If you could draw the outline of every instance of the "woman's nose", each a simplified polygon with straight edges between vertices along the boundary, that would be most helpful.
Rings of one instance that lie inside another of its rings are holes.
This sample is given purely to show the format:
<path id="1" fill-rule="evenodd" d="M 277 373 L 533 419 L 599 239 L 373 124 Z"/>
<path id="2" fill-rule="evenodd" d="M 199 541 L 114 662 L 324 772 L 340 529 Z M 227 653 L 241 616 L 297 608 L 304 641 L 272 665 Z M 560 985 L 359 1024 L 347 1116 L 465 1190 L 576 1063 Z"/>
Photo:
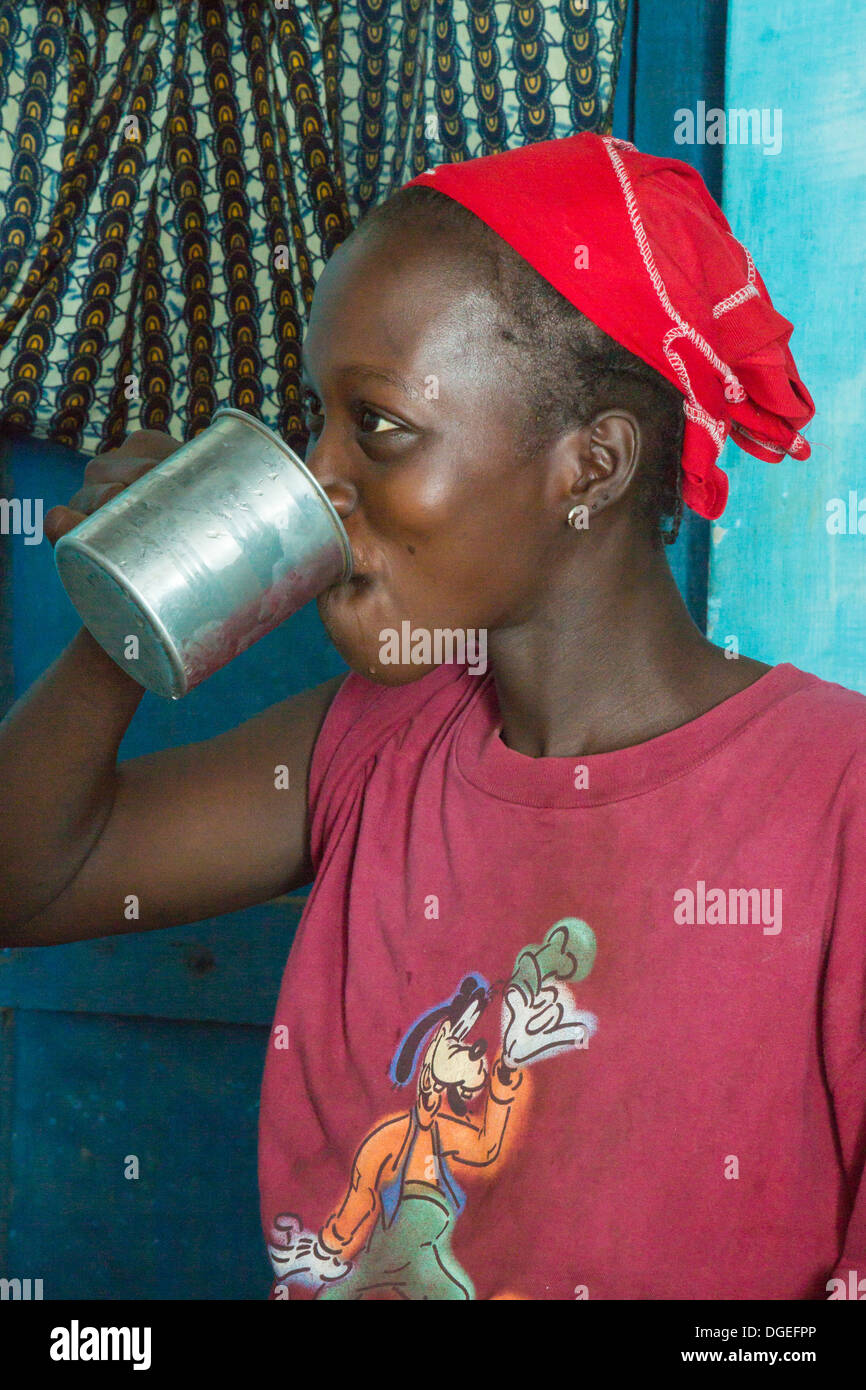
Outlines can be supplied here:
<path id="1" fill-rule="evenodd" d="M 326 494 L 342 520 L 348 517 L 358 504 L 358 491 L 353 482 L 338 471 L 318 447 L 308 451 L 305 460 L 306 465 Z"/>

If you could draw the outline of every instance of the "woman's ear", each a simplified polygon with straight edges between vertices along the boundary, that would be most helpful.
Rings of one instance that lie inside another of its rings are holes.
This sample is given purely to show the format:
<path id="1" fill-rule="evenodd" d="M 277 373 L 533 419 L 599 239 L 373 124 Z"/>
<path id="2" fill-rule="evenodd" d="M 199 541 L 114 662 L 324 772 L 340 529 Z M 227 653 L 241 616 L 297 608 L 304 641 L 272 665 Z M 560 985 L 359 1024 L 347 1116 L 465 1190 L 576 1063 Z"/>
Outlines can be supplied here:
<path id="1" fill-rule="evenodd" d="M 568 432 L 559 439 L 554 447 L 567 504 L 583 503 L 591 513 L 598 513 L 620 499 L 629 487 L 636 473 L 643 441 L 639 421 L 630 411 L 618 408 L 599 412 L 591 421 Z"/>
<path id="2" fill-rule="evenodd" d="M 586 494 L 590 509 L 599 511 L 619 500 L 629 487 L 636 473 L 643 443 L 640 423 L 631 412 L 620 409 L 612 409 L 601 413 L 591 422 L 589 447 L 593 463 L 593 480 Z"/>

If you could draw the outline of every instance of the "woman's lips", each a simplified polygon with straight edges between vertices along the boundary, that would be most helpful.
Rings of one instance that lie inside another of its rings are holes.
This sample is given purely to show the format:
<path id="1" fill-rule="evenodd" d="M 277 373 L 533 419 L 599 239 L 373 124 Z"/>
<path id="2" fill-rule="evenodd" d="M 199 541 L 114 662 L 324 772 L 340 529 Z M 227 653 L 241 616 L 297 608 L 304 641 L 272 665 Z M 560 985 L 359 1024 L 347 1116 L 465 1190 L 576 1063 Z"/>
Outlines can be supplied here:
<path id="1" fill-rule="evenodd" d="M 355 584 L 359 587 L 363 587 L 374 582 L 376 577 L 375 565 L 371 558 L 353 550 L 352 555 L 352 574 L 349 583 Z"/>
<path id="2" fill-rule="evenodd" d="M 375 582 L 374 576 L 367 573 L 362 573 L 355 572 L 350 578 L 341 580 L 330 586 L 324 593 L 333 598 L 342 597 L 357 597 L 365 593 Z"/>

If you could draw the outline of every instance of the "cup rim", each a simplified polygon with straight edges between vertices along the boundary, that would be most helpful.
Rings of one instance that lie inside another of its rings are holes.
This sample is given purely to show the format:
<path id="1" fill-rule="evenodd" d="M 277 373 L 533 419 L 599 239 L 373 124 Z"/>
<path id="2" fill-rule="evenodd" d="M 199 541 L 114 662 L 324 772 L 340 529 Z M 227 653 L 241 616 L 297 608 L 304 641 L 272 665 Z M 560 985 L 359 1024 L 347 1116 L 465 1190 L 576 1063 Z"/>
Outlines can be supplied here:
<path id="1" fill-rule="evenodd" d="M 273 430 L 255 417 L 235 407 L 220 407 L 211 417 L 211 424 L 215 423 L 219 418 L 229 416 L 235 418 L 259 431 L 272 443 L 278 446 L 301 472 L 321 500 L 334 525 L 344 557 L 344 572 L 342 577 L 344 582 L 352 577 L 353 569 L 353 558 L 350 544 L 343 524 L 331 501 L 318 481 L 297 453 Z"/>

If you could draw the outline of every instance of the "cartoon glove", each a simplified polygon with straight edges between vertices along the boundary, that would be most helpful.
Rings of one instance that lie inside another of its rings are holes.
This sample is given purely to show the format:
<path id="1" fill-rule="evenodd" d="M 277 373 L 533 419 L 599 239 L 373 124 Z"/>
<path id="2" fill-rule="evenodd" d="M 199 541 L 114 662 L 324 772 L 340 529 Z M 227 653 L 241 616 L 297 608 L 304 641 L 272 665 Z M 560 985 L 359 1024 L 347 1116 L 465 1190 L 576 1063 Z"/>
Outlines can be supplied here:
<path id="1" fill-rule="evenodd" d="M 322 1247 L 315 1232 L 302 1230 L 297 1217 L 286 1213 L 276 1217 L 272 1233 L 273 1239 L 280 1243 L 268 1245 L 268 1252 L 277 1282 L 285 1284 L 290 1280 L 294 1280 L 304 1286 L 314 1288 L 322 1284 L 335 1282 L 347 1274 L 351 1266 Z"/>
<path id="2" fill-rule="evenodd" d="M 543 1056 L 555 1055 L 585 1042 L 595 1033 L 598 1025 L 595 1015 L 577 1008 L 571 992 L 561 980 L 550 978 L 529 997 L 518 985 L 510 984 L 503 995 L 502 1030 L 503 1035 L 502 1054 L 505 1066 L 516 1069 L 533 1063 Z"/>

